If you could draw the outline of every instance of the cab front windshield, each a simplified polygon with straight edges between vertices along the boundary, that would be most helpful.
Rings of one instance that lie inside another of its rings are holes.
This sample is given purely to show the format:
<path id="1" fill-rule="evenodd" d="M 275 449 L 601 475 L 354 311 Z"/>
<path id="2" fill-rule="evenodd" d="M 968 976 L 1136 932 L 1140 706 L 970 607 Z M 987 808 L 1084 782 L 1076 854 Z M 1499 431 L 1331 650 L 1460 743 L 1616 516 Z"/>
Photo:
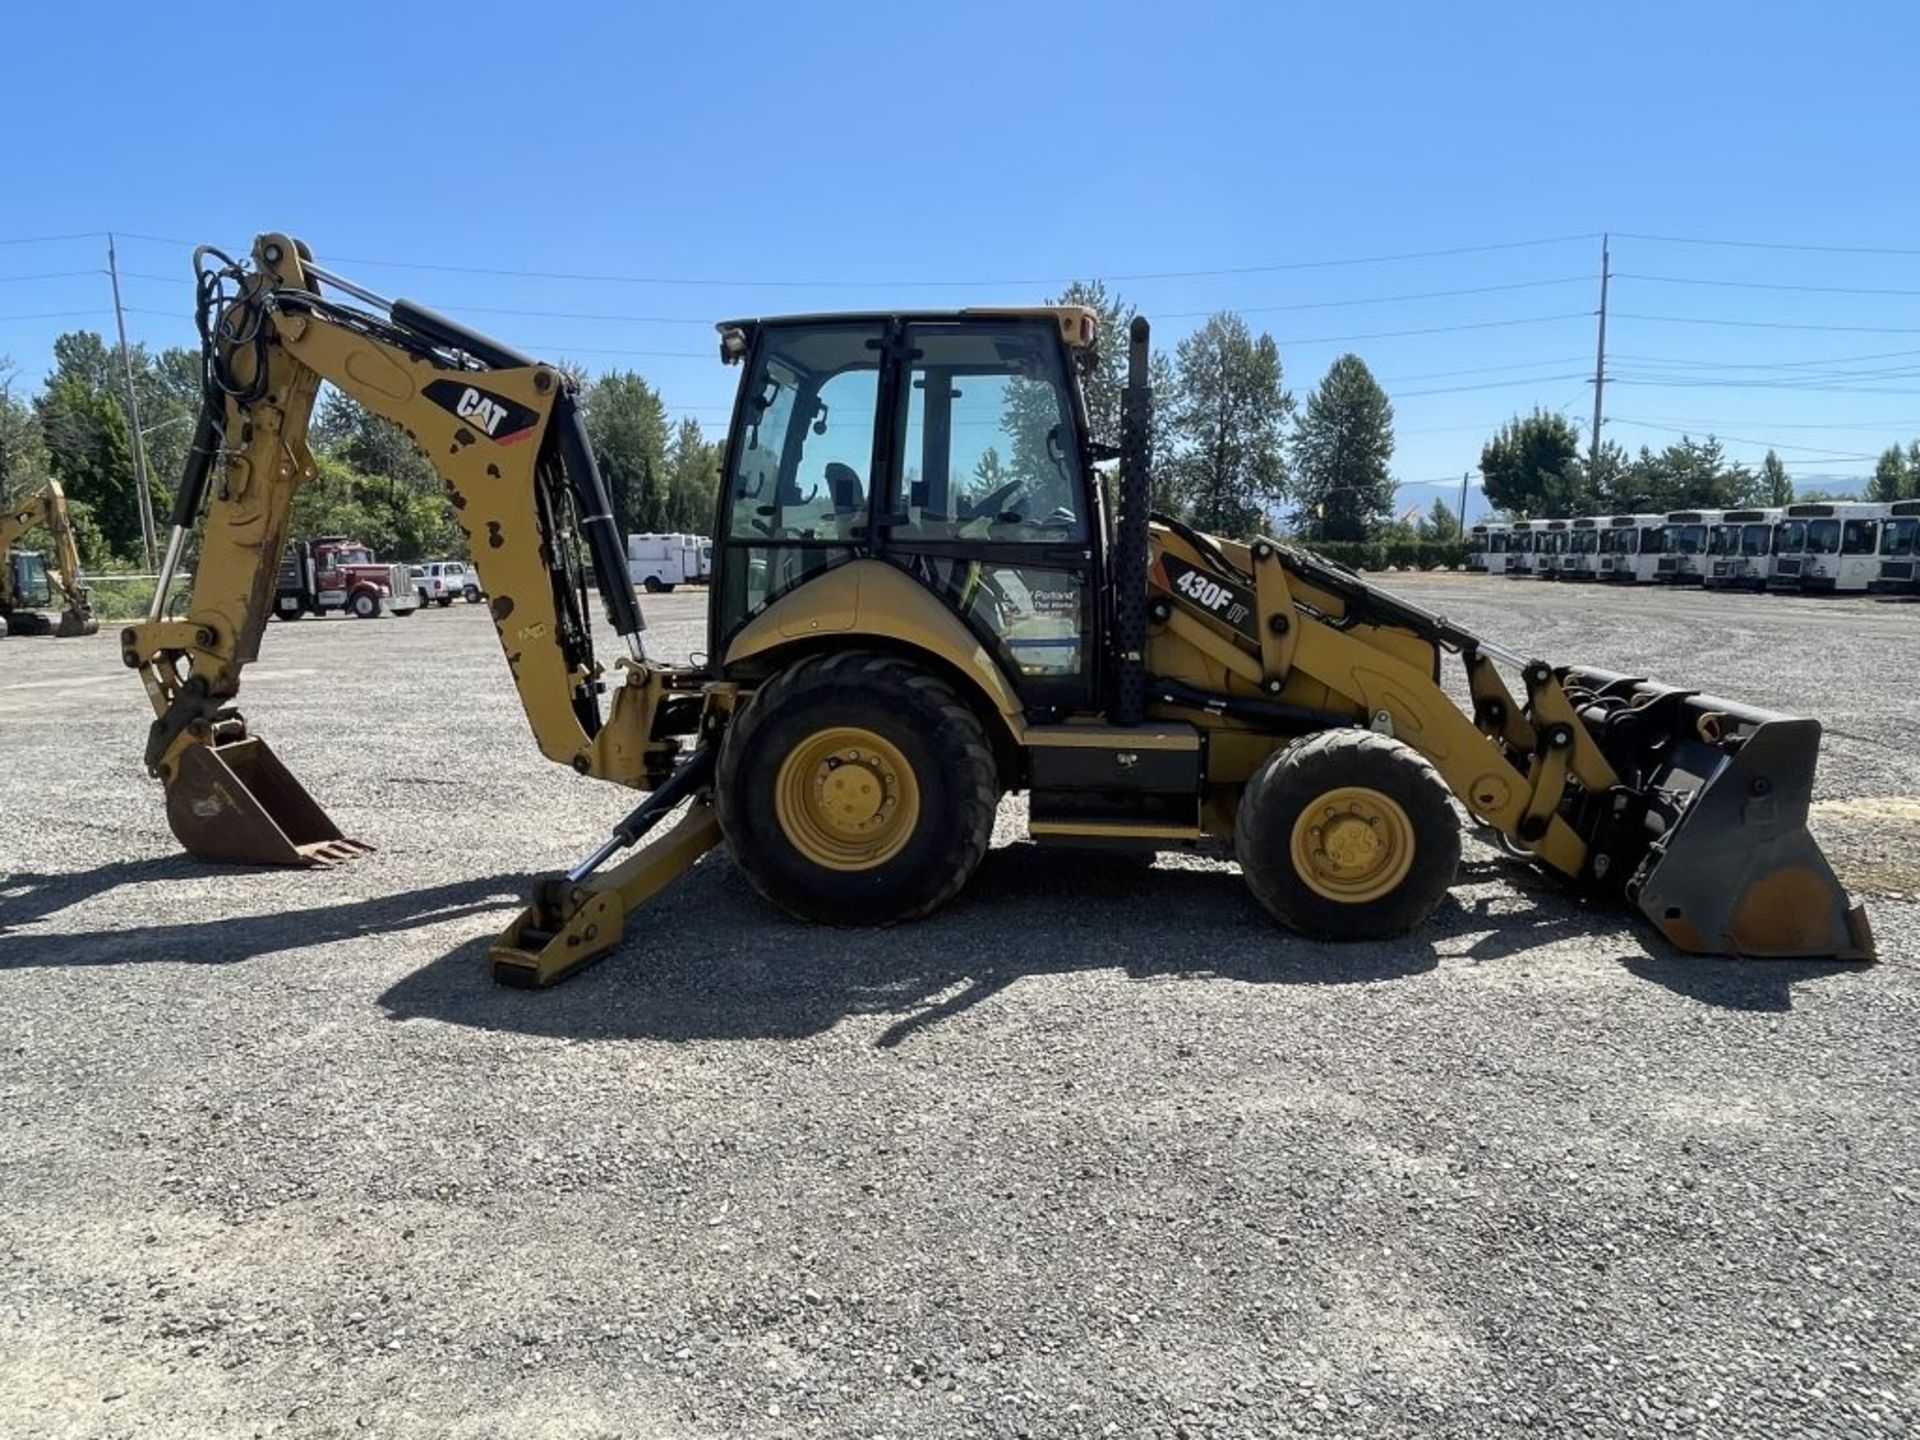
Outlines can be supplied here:
<path id="1" fill-rule="evenodd" d="M 1803 553 L 1806 549 L 1807 523 L 1801 520 L 1783 521 L 1774 531 L 1774 554 L 1779 555 L 1790 555 Z"/>
<path id="2" fill-rule="evenodd" d="M 347 566 L 370 565 L 376 563 L 372 552 L 364 547 L 343 547 L 335 549 L 332 553 L 331 562 L 334 566 Z"/>
<path id="3" fill-rule="evenodd" d="M 1882 524 L 1879 552 L 1882 556 L 1896 558 L 1911 557 L 1915 552 L 1916 532 L 1920 530 L 1920 518 L 1900 518 L 1887 521 Z"/>
<path id="4" fill-rule="evenodd" d="M 1739 553 L 1741 527 L 1724 525 L 1712 527 L 1708 552 L 1715 556 L 1731 556 Z"/>
<path id="5" fill-rule="evenodd" d="M 29 607 L 50 605 L 52 601 L 51 585 L 43 556 L 36 553 L 15 553 L 16 575 L 19 602 Z"/>
<path id="6" fill-rule="evenodd" d="M 1702 525 L 1682 525 L 1668 528 L 1669 539 L 1668 548 L 1670 552 L 1682 555 L 1698 555 L 1702 553 L 1706 540 L 1706 527 Z"/>
<path id="7" fill-rule="evenodd" d="M 1762 557 L 1767 554 L 1771 536 L 1771 526 L 1765 523 L 1751 523 L 1743 526 L 1741 530 L 1740 555 L 1750 558 Z"/>
<path id="8" fill-rule="evenodd" d="M 1599 532 L 1592 530 L 1580 530 L 1572 532 L 1571 539 L 1572 553 L 1581 555 L 1594 554 L 1598 550 Z"/>
<path id="9" fill-rule="evenodd" d="M 1836 519 L 1821 519 L 1810 522 L 1807 527 L 1806 548 L 1809 553 L 1817 555 L 1832 555 L 1840 553 L 1841 522 Z"/>

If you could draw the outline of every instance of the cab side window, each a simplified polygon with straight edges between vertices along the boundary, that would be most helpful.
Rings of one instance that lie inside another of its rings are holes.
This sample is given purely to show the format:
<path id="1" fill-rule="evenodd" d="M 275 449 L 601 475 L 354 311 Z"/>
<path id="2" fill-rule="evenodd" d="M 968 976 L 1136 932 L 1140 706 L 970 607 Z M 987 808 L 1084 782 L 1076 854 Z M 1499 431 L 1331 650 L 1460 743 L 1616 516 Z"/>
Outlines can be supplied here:
<path id="1" fill-rule="evenodd" d="M 1051 322 L 1012 319 L 1004 326 L 917 324 L 907 330 L 908 360 L 902 403 L 900 466 L 889 491 L 886 519 L 895 542 L 1025 543 L 1067 545 L 1086 542 L 1088 525 L 1070 392 Z"/>

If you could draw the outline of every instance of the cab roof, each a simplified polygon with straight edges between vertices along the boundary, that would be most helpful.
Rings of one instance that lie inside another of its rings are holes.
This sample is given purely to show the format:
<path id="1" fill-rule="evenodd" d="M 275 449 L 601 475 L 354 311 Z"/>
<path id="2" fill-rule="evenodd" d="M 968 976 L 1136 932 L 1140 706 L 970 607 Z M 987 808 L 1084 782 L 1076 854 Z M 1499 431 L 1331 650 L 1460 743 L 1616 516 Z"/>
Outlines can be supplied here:
<path id="1" fill-rule="evenodd" d="M 731 363 L 744 357 L 750 337 L 760 328 L 863 322 L 961 324 L 1011 318 L 1050 320 L 1057 325 L 1063 343 L 1071 350 L 1094 349 L 1098 340 L 1098 316 L 1091 308 L 1074 305 L 1043 305 L 1037 306 L 970 307 L 953 310 L 894 310 L 818 312 L 733 319 L 717 322 L 723 360 Z"/>

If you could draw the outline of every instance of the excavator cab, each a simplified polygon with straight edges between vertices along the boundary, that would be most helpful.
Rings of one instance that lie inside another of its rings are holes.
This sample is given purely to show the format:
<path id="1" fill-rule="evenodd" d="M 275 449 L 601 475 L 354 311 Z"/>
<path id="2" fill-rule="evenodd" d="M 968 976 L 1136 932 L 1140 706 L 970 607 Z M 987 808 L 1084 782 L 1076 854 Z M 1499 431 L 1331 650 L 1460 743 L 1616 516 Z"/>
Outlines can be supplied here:
<path id="1" fill-rule="evenodd" d="M 15 603 L 23 608 L 42 609 L 53 605 L 53 588 L 44 556 L 37 552 L 15 551 L 10 555 L 12 592 Z"/>
<path id="2" fill-rule="evenodd" d="M 241 668 L 257 656 L 294 490 L 314 474 L 305 433 L 318 385 L 327 380 L 414 434 L 449 486 L 512 678 L 541 752 L 580 773 L 647 793 L 591 854 L 545 882 L 487 955 L 495 978 L 519 986 L 549 985 L 619 944 L 630 913 L 721 840 L 756 890 L 796 916 L 834 923 L 889 923 L 928 915 L 960 891 L 987 850 L 1002 796 L 1021 792 L 1035 842 L 1137 850 L 1229 842 L 1257 899 L 1294 932 L 1364 942 L 1404 933 L 1430 916 L 1453 882 L 1463 819 L 1579 889 L 1634 905 L 1687 952 L 1860 959 L 1873 955 L 1872 934 L 1805 828 L 1819 725 L 1639 677 L 1548 663 L 1451 624 L 1292 544 L 1210 535 L 1149 510 L 1152 418 L 1146 321 L 1131 324 L 1118 451 L 1093 440 L 1078 377 L 1096 364 L 1094 314 L 1074 306 L 742 319 L 719 326 L 721 358 L 742 370 L 720 481 L 707 660 L 684 668 L 651 659 L 616 520 L 565 372 L 402 300 L 388 300 L 324 269 L 290 236 L 264 235 L 247 263 L 204 250 L 199 257 L 207 393 L 151 615 L 120 638 L 157 712 L 146 754 L 182 843 L 207 858 L 321 864 L 353 850 L 235 707 Z M 164 619 L 168 584 L 193 524 L 203 524 L 193 592 L 180 619 Z M 593 591 L 626 653 L 595 655 Z M 1119 460 L 1118 507 L 1111 518 L 1097 462 Z M 1441 680 L 1449 659 L 1464 670 L 1464 711 Z"/>

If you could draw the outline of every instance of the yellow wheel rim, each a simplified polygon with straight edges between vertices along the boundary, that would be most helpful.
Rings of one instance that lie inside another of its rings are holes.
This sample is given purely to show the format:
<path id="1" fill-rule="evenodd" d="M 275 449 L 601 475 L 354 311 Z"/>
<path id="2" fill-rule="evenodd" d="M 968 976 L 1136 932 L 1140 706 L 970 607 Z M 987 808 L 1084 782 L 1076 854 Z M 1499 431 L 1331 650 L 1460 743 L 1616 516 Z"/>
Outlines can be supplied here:
<path id="1" fill-rule="evenodd" d="M 1339 903 L 1362 904 L 1384 897 L 1405 879 L 1414 861 L 1415 845 L 1413 826 L 1402 806 L 1384 793 L 1365 787 L 1341 787 L 1319 795 L 1302 810 L 1292 829 L 1291 856 L 1296 873 L 1315 893 Z"/>
<path id="2" fill-rule="evenodd" d="M 888 739 L 863 727 L 837 726 L 818 731 L 794 747 L 782 763 L 775 784 L 775 814 L 788 841 L 810 862 L 836 870 L 866 870 L 887 862 L 905 846 L 916 826 L 921 808 L 917 780 L 903 752 Z"/>

